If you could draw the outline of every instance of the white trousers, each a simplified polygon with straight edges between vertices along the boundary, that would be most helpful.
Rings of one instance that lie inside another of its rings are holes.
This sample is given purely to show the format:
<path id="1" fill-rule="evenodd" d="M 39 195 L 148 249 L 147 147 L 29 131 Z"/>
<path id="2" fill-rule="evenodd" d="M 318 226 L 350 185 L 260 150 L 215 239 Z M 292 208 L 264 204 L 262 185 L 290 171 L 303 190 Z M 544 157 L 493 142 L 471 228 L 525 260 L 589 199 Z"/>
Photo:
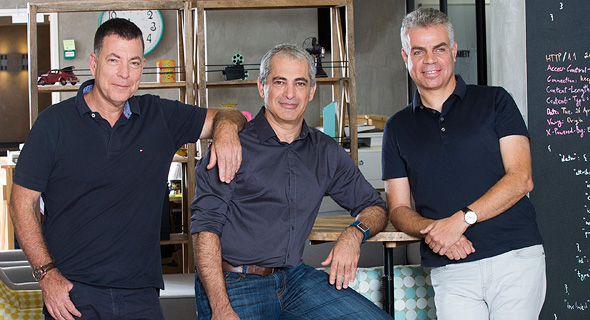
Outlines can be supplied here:
<path id="1" fill-rule="evenodd" d="M 545 253 L 542 245 L 535 245 L 477 261 L 453 264 L 441 267 L 432 268 L 431 273 L 432 284 L 435 292 L 435 302 L 438 320 L 507 320 L 511 319 L 520 320 L 537 320 L 545 298 L 546 286 Z"/>

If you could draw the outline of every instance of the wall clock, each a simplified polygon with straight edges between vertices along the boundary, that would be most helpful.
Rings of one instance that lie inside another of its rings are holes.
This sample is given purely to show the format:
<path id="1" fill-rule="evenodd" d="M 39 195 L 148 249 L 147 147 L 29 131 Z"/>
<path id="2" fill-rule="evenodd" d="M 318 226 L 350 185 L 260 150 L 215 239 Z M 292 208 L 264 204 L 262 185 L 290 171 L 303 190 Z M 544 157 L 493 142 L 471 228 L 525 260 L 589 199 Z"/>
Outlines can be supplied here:
<path id="1" fill-rule="evenodd" d="M 159 10 L 138 10 L 136 11 L 106 11 L 102 12 L 99 21 L 99 25 L 112 18 L 122 18 L 130 20 L 138 26 L 142 30 L 145 48 L 144 49 L 144 55 L 146 55 L 153 51 L 162 38 L 164 26 L 162 16 Z"/>

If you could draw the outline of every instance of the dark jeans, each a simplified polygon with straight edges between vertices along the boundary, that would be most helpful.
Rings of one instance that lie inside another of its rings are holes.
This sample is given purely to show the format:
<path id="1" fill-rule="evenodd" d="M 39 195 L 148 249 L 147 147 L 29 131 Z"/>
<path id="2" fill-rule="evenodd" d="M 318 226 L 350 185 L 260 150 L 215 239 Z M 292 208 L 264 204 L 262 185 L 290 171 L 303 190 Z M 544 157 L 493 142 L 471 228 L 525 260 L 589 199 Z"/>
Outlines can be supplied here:
<path id="1" fill-rule="evenodd" d="M 76 307 L 81 313 L 83 317 L 77 319 L 90 319 L 127 320 L 164 320 L 163 314 L 159 299 L 159 290 L 155 288 L 125 289 L 91 286 L 74 281 L 74 286 L 70 292 L 70 298 Z M 53 319 L 44 306 L 43 311 L 46 319 Z"/>
<path id="2" fill-rule="evenodd" d="M 355 319 L 370 320 L 381 319 L 393 319 L 369 300 L 350 288 L 338 290 L 328 282 L 329 275 L 304 264 L 298 267 L 285 269 L 267 276 L 251 275 L 229 272 L 224 272 L 227 289 L 232 307 L 241 320 L 250 319 L 262 319 L 266 320 L 275 319 Z M 211 318 L 211 309 L 204 289 L 199 281 L 198 274 L 195 278 L 195 288 L 198 320 Z"/>

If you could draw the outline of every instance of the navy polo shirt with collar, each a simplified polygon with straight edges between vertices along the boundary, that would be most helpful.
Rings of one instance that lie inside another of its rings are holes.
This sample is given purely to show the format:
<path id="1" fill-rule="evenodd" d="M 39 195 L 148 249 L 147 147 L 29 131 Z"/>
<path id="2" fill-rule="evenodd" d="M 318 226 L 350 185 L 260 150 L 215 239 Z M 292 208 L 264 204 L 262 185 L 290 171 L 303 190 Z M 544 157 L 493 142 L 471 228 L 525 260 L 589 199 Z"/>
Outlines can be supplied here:
<path id="1" fill-rule="evenodd" d="M 505 175 L 499 141 L 503 136 L 518 135 L 529 136 L 525 123 L 513 99 L 503 88 L 468 85 L 457 75 L 457 84 L 455 90 L 443 105 L 441 112 L 425 107 L 417 91 L 412 103 L 392 116 L 386 123 L 384 131 L 382 161 L 383 180 L 407 177 L 417 212 L 430 219 L 440 219 L 448 217 L 477 200 Z M 467 229 L 465 235 L 473 244 L 476 251 L 463 260 L 455 261 L 435 253 L 422 241 L 421 248 L 422 266 L 435 267 L 458 262 L 473 261 L 501 254 L 508 251 L 542 243 L 536 220 L 536 213 L 529 199 L 526 195 L 511 208 L 494 218 L 478 223 Z"/>
<path id="2" fill-rule="evenodd" d="M 56 266 L 67 279 L 93 285 L 122 288 L 163 287 L 159 239 L 162 209 L 170 164 L 174 154 L 182 144 L 196 141 L 200 136 L 207 110 L 151 95 L 132 96 L 127 102 L 122 115 L 113 127 L 97 112 L 91 111 L 83 96 L 94 84 L 94 79 L 83 83 L 76 96 L 54 105 L 40 113 L 26 141 L 15 170 L 14 182 L 26 188 L 41 192 L 45 204 L 42 231 L 50 253 Z"/>

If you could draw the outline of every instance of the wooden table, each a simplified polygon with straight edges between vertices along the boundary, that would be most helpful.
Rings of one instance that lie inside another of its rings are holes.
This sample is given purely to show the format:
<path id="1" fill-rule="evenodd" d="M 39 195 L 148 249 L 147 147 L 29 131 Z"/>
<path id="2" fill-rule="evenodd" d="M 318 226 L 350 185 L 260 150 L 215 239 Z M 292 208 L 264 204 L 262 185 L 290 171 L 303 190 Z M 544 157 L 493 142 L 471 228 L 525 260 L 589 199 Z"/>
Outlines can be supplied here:
<path id="1" fill-rule="evenodd" d="M 368 239 L 367 242 L 379 242 L 383 243 L 384 253 L 384 275 L 382 280 L 383 286 L 383 309 L 393 317 L 394 313 L 393 293 L 394 289 L 393 281 L 394 273 L 393 248 L 420 241 L 421 239 L 396 230 L 389 222 L 387 228 L 374 236 Z M 355 218 L 348 215 L 340 215 L 338 216 L 332 216 L 318 217 L 308 238 L 311 244 L 317 244 L 327 242 L 336 241 L 340 235 L 351 223 L 355 221 Z"/>

